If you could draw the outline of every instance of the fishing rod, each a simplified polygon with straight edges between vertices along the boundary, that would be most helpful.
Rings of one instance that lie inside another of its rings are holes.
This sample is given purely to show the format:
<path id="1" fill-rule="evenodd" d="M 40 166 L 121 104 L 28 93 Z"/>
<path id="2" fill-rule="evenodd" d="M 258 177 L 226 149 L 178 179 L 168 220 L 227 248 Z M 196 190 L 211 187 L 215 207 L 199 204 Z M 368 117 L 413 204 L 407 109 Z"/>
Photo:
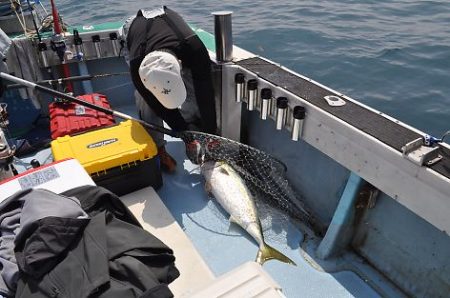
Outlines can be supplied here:
<path id="1" fill-rule="evenodd" d="M 45 80 L 43 80 L 35 82 L 36 84 L 41 85 L 47 85 L 47 84 L 52 86 L 55 84 L 60 84 L 71 81 L 69 82 L 83 81 L 101 78 L 111 77 L 112 76 L 129 75 L 129 72 L 121 72 L 119 73 L 104 74 L 92 75 L 88 74 L 88 75 L 75 76 L 64 78 Z M 13 89 L 24 88 L 26 87 L 21 84 L 13 84 L 5 86 L 8 89 Z"/>
<path id="2" fill-rule="evenodd" d="M 40 91 L 50 94 L 104 113 L 110 115 L 116 116 L 122 119 L 135 121 L 150 129 L 176 138 L 180 138 L 186 145 L 186 153 L 189 159 L 195 163 L 198 161 L 196 150 L 192 154 L 192 148 L 197 149 L 204 156 L 208 155 L 209 160 L 222 161 L 228 162 L 247 181 L 265 193 L 277 200 L 277 194 L 273 195 L 271 191 L 274 183 L 276 183 L 275 189 L 279 189 L 279 182 L 286 186 L 284 178 L 271 180 L 273 173 L 278 173 L 283 168 L 282 175 L 277 177 L 283 177 L 286 171 L 286 167 L 281 161 L 270 155 L 260 150 L 245 144 L 219 136 L 197 131 L 183 131 L 177 132 L 133 117 L 124 113 L 116 111 L 87 102 L 73 96 L 37 84 L 2 72 L 0 72 L 0 78 Z M 260 167 L 267 175 L 261 173 L 255 176 L 255 166 Z M 241 164 L 239 160 L 245 156 L 246 163 Z M 306 224 L 311 225 L 314 218 L 311 217 Z M 223 148 L 231 149 L 231 153 L 227 155 L 227 150 Z"/>
<path id="3" fill-rule="evenodd" d="M 37 25 L 34 15 L 33 16 L 34 9 L 31 4 L 30 1 L 31 0 L 27 0 L 28 5 L 31 15 L 33 23 L 36 33 L 36 34 L 38 38 L 40 44 L 42 41 L 41 35 L 40 35 L 38 26 Z"/>
<path id="4" fill-rule="evenodd" d="M 26 87 L 43 92 L 84 106 L 104 113 L 110 115 L 116 116 L 123 119 L 136 121 L 142 125 L 151 129 L 173 137 L 180 138 L 182 135 L 182 133 L 178 133 L 172 130 L 156 125 L 152 124 L 123 113 L 110 109 L 103 107 L 98 106 L 62 92 L 43 86 L 37 84 L 14 76 L 0 71 L 0 77 L 4 79 Z"/>
<path id="5" fill-rule="evenodd" d="M 37 16 L 37 12 L 32 5 L 31 6 L 30 0 L 27 0 L 27 1 L 32 18 L 34 27 L 36 32 L 36 35 L 38 39 L 38 50 L 41 56 L 42 61 L 47 71 L 52 79 L 54 78 L 51 67 L 48 66 L 48 61 L 46 55 L 47 48 L 47 44 L 46 43 L 42 41 L 42 37 L 39 31 L 39 26 L 38 28 L 33 12 L 35 12 Z"/>
<path id="6" fill-rule="evenodd" d="M 123 119 L 136 121 L 142 125 L 151 129 L 176 138 L 181 138 L 186 143 L 187 139 L 195 135 L 201 135 L 205 138 L 213 138 L 222 140 L 242 147 L 265 156 L 269 156 L 267 154 L 257 149 L 230 139 L 202 132 L 194 131 L 185 131 L 177 132 L 158 125 L 152 124 L 118 111 L 99 106 L 59 91 L 34 83 L 0 71 L 0 78 L 23 86 L 29 88 L 49 94 L 66 100 L 70 102 L 73 102 L 110 115 L 116 116 Z M 286 169 L 286 166 L 280 161 L 273 157 L 269 157 L 281 165 Z"/>
<path id="7" fill-rule="evenodd" d="M 59 15 L 58 11 L 54 2 L 54 0 L 50 0 L 52 9 L 53 22 L 54 26 L 54 31 L 55 33 L 52 38 L 52 47 L 56 52 L 61 62 L 61 66 L 63 74 L 63 77 L 70 77 L 70 73 L 69 66 L 65 62 L 66 43 L 62 34 L 63 30 L 62 31 L 62 26 L 60 22 Z M 67 81 L 66 88 L 68 92 L 73 92 L 73 88 L 70 82 Z"/>

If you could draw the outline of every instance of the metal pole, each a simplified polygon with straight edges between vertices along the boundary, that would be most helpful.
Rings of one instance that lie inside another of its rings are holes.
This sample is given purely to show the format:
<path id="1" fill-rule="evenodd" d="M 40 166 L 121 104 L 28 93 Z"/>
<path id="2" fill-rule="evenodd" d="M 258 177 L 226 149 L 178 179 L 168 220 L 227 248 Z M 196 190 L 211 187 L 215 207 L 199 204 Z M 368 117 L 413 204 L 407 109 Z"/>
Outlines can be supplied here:
<path id="1" fill-rule="evenodd" d="M 57 53 L 61 61 L 61 66 L 64 77 L 70 77 L 70 71 L 69 67 L 66 63 L 65 55 L 66 49 L 66 45 L 63 34 L 63 29 L 60 20 L 58 11 L 54 2 L 54 0 L 50 0 L 52 11 L 54 30 L 54 34 L 52 38 L 53 45 L 54 45 Z M 73 92 L 73 87 L 71 83 L 67 81 L 66 88 L 68 92 Z"/>
<path id="2" fill-rule="evenodd" d="M 232 60 L 233 56 L 232 24 L 231 20 L 232 16 L 232 11 L 219 11 L 217 12 L 213 12 L 214 18 L 216 54 L 216 58 L 218 62 L 228 62 Z"/>
<path id="3" fill-rule="evenodd" d="M 144 126 L 162 133 L 175 137 L 181 137 L 180 133 L 155 125 L 133 117 L 124 113 L 96 105 L 92 103 L 83 100 L 62 92 L 57 91 L 20 78 L 13 76 L 3 72 L 0 72 L 0 78 L 22 85 L 26 87 L 41 91 L 54 96 L 79 104 L 84 106 L 104 113 L 109 115 L 113 115 L 126 120 L 132 120 L 138 122 Z"/>
<path id="4" fill-rule="evenodd" d="M 61 84 L 65 82 L 72 81 L 72 82 L 79 81 L 85 81 L 94 79 L 98 78 L 102 78 L 114 76 L 125 75 L 129 75 L 129 72 L 122 72 L 118 73 L 106 74 L 91 75 L 89 74 L 64 78 L 49 80 L 44 80 L 35 82 L 35 84 L 42 85 L 47 84 L 51 85 L 56 84 Z M 22 84 L 9 84 L 11 85 L 6 85 L 6 89 L 10 89 L 24 88 L 27 87 Z M 91 93 L 93 92 L 89 92 L 87 93 Z"/>

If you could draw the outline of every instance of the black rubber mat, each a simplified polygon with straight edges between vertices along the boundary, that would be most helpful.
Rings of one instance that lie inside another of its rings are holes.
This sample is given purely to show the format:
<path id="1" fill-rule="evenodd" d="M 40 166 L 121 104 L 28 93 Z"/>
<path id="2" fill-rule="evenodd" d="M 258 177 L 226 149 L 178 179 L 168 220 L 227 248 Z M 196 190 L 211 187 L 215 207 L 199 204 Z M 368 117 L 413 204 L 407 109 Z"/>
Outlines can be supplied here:
<path id="1" fill-rule="evenodd" d="M 237 62 L 236 64 L 258 75 L 258 76 L 299 96 L 316 106 L 379 140 L 393 148 L 401 152 L 401 148 L 409 142 L 421 137 L 421 135 L 382 116 L 357 104 L 346 100 L 346 105 L 339 107 L 331 107 L 324 98 L 324 96 L 331 95 L 339 96 L 339 94 L 331 92 L 319 86 L 285 70 L 276 65 L 257 57 L 254 57 Z M 450 150 L 442 149 L 443 160 L 430 167 L 450 179 Z"/>

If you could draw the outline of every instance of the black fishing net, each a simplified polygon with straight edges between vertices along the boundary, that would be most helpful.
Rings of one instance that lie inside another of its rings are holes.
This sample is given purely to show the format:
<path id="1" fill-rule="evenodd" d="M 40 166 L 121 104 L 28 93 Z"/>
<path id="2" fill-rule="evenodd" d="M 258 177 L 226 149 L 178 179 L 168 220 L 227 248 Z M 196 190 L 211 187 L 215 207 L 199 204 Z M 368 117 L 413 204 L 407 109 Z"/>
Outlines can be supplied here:
<path id="1" fill-rule="evenodd" d="M 299 220 L 310 227 L 314 227 L 314 219 L 303 203 L 301 197 L 292 189 L 286 177 L 286 167 L 282 162 L 270 155 L 262 151 L 247 145 L 222 137 L 199 132 L 188 131 L 182 133 L 181 137 L 186 145 L 186 153 L 188 157 L 193 163 L 198 164 L 208 161 L 222 161 L 227 163 L 234 168 L 244 180 L 251 191 L 259 197 L 263 198 L 267 204 L 282 210 L 295 219 Z"/>

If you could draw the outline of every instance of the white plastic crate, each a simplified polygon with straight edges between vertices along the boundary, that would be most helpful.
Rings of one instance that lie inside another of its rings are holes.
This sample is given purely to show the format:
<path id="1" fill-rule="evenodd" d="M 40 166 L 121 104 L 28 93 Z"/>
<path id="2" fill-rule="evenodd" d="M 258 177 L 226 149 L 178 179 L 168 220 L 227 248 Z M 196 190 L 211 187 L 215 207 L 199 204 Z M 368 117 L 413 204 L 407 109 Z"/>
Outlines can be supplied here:
<path id="1" fill-rule="evenodd" d="M 204 297 L 213 298 L 217 297 L 224 298 L 229 298 L 244 297 L 249 298 L 253 297 L 264 298 L 276 298 L 285 297 L 282 292 L 281 288 L 259 264 L 255 262 L 247 262 L 229 272 L 224 274 L 213 281 L 210 285 L 191 294 L 187 295 L 183 295 L 183 298 L 206 298 Z"/>
<path id="2" fill-rule="evenodd" d="M 60 193 L 79 186 L 86 185 L 96 185 L 89 175 L 76 159 L 68 159 L 41 166 L 38 168 L 32 169 L 0 182 L 0 202 L 4 200 L 18 191 L 30 188 L 38 188 L 50 190 L 56 193 Z"/>

